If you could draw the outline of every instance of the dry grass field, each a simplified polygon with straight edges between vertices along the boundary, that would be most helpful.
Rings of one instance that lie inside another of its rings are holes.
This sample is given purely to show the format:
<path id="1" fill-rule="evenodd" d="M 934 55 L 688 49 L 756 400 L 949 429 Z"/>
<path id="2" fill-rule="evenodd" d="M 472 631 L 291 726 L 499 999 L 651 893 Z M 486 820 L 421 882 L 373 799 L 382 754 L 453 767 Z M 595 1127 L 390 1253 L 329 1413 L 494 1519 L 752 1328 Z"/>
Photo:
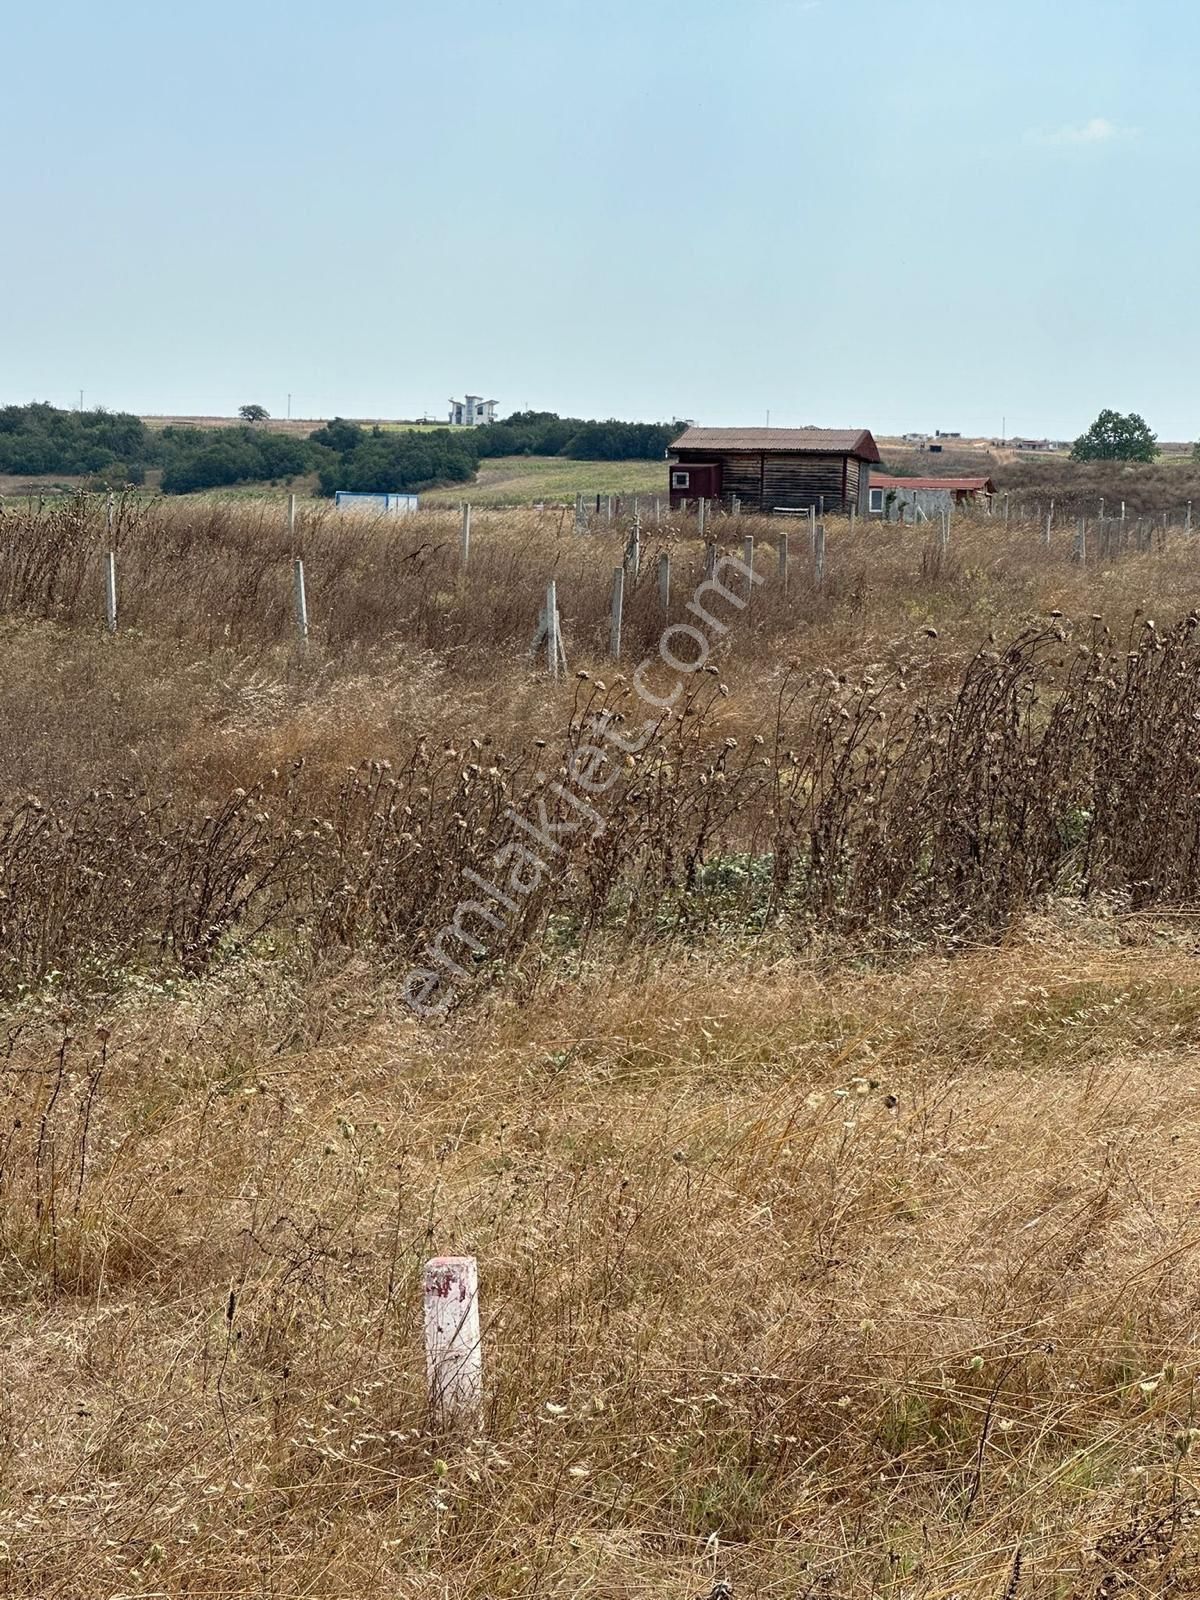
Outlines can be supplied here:
<path id="1" fill-rule="evenodd" d="M 0 1595 L 63 1600 L 490 1600 L 495 1597 L 782 1600 L 1088 1600 L 1200 1594 L 1197 1365 L 1200 1127 L 1200 661 L 1195 544 L 1181 536 L 1080 564 L 1031 526 L 961 517 L 944 551 L 931 529 L 829 526 L 822 582 L 795 523 L 784 594 L 772 545 L 781 524 L 718 522 L 723 550 L 754 537 L 756 585 L 727 565 L 725 595 L 707 591 L 694 521 L 646 530 L 619 663 L 607 659 L 609 587 L 624 535 L 574 531 L 556 514 L 477 512 L 465 571 L 452 510 L 376 525 L 305 508 L 293 549 L 275 506 L 128 501 L 117 516 L 118 630 L 103 629 L 103 506 L 78 500 L 0 514 L 0 1331 Z M 481 1277 L 486 1402 L 478 1437 L 431 1430 L 421 1335 L 420 1269 L 434 1253 L 475 1254 Z M 518 815 L 557 841 L 512 917 L 482 927 L 439 1016 L 414 1015 L 409 972 L 456 916 L 469 869 L 491 877 Z M 569 673 L 554 681 L 528 648 L 548 580 L 556 581 Z M 701 623 L 707 614 L 691 673 L 658 654 L 666 626 Z M 311 637 L 297 642 L 291 612 L 292 554 L 305 561 Z M 655 579 L 659 554 L 672 556 L 672 599 L 664 615 Z"/>

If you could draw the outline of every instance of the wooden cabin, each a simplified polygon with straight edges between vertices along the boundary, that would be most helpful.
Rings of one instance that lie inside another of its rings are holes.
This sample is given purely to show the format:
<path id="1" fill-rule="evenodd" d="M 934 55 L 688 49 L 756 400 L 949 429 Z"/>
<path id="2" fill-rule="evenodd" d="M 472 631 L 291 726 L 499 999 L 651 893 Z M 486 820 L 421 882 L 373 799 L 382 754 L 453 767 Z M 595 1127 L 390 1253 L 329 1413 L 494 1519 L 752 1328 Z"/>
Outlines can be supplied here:
<path id="1" fill-rule="evenodd" d="M 870 431 L 811 428 L 688 428 L 668 450 L 670 501 L 673 510 L 702 498 L 732 505 L 736 500 L 741 510 L 759 512 L 822 510 L 831 513 L 848 512 L 852 505 L 865 517 L 869 510 L 870 467 L 881 459 Z"/>

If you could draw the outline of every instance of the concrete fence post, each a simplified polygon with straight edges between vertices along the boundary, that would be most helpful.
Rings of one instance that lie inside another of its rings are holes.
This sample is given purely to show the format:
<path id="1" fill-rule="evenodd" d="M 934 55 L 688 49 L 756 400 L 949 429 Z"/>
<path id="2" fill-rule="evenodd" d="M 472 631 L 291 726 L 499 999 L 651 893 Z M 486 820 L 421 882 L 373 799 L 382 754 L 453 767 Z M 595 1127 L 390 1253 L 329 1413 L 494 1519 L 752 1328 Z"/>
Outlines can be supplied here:
<path id="1" fill-rule="evenodd" d="M 105 610 L 107 630 L 112 634 L 117 628 L 117 596 L 116 551 L 111 549 L 106 553 L 105 566 Z"/>
<path id="2" fill-rule="evenodd" d="M 669 611 L 671 570 L 671 560 L 669 552 L 662 552 L 658 558 L 658 593 L 661 610 L 665 613 Z"/>
<path id="3" fill-rule="evenodd" d="M 823 584 L 825 573 L 826 530 L 823 522 L 818 522 L 815 526 L 815 535 L 813 553 L 814 575 L 815 582 L 819 586 Z"/>
<path id="4" fill-rule="evenodd" d="M 426 1262 L 423 1275 L 424 1329 L 430 1414 L 435 1431 L 478 1433 L 482 1419 L 483 1382 L 477 1263 L 473 1257 L 437 1257 Z"/>
<path id="5" fill-rule="evenodd" d="M 471 507 L 469 503 L 464 503 L 462 508 L 461 529 L 461 561 L 464 568 L 469 565 L 471 534 Z"/>
<path id="6" fill-rule="evenodd" d="M 555 679 L 559 678 L 562 652 L 555 580 L 550 580 L 546 593 L 546 628 L 548 661 L 550 676 Z"/>
<path id="7" fill-rule="evenodd" d="M 706 512 L 707 502 L 705 497 L 701 496 L 697 500 L 698 535 L 702 540 L 704 536 L 706 525 Z"/>
<path id="8" fill-rule="evenodd" d="M 308 641 L 309 627 L 303 559 L 297 558 L 293 562 L 294 584 L 294 598 L 295 618 L 298 637 L 303 642 Z"/>
<path id="9" fill-rule="evenodd" d="M 610 628 L 610 656 L 615 660 L 620 659 L 625 569 L 622 565 L 614 568 L 611 601 Z"/>
<path id="10" fill-rule="evenodd" d="M 783 592 L 787 594 L 789 581 L 789 535 L 784 531 L 776 537 L 776 546 L 778 561 L 779 577 Z"/>
<path id="11" fill-rule="evenodd" d="M 296 509 L 296 497 L 294 493 L 288 494 L 287 513 L 287 529 L 290 539 L 294 536 L 295 531 Z"/>
<path id="12" fill-rule="evenodd" d="M 705 579 L 710 580 L 714 577 L 716 566 L 716 545 L 710 542 L 706 545 L 705 556 Z"/>
<path id="13" fill-rule="evenodd" d="M 753 584 L 754 552 L 754 536 L 746 535 L 743 540 L 743 561 L 748 571 L 748 582 Z"/>
<path id="14" fill-rule="evenodd" d="M 636 583 L 640 572 L 640 521 L 635 517 L 626 549 L 626 564 L 631 580 Z"/>

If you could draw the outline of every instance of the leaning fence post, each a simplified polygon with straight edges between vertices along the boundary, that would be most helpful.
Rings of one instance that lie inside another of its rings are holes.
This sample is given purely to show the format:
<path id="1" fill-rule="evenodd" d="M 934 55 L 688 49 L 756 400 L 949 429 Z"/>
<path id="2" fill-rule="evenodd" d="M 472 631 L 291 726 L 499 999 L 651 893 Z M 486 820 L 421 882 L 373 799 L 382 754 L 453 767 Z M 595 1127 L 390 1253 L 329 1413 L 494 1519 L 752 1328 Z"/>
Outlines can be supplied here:
<path id="1" fill-rule="evenodd" d="M 294 561 L 294 591 L 295 617 L 298 636 L 302 642 L 307 641 L 309 629 L 303 559 L 297 557 Z"/>
<path id="2" fill-rule="evenodd" d="M 815 526 L 815 534 L 813 551 L 814 571 L 814 578 L 817 585 L 823 584 L 825 569 L 825 547 L 826 537 L 825 526 L 823 522 L 818 522 Z"/>
<path id="3" fill-rule="evenodd" d="M 105 563 L 105 595 L 106 625 L 109 632 L 115 632 L 117 627 L 117 597 L 116 552 L 111 549 L 107 553 Z"/>
<path id="4" fill-rule="evenodd" d="M 669 552 L 664 552 L 659 555 L 658 562 L 658 593 L 661 608 L 665 614 L 669 609 L 670 593 L 671 562 Z"/>
<path id="5" fill-rule="evenodd" d="M 482 1416 L 482 1353 L 478 1296 L 478 1268 L 473 1257 L 437 1257 L 426 1262 L 423 1275 L 424 1327 L 430 1411 L 433 1425 L 438 1432 L 479 1432 Z"/>
<path id="6" fill-rule="evenodd" d="M 784 532 L 777 536 L 776 541 L 780 582 L 784 593 L 788 591 L 789 574 L 788 570 L 789 546 L 788 534 Z"/>
<path id="7" fill-rule="evenodd" d="M 462 508 L 461 529 L 461 559 L 464 569 L 468 565 L 470 552 L 471 530 L 471 507 L 469 503 L 464 503 Z"/>
<path id="8" fill-rule="evenodd" d="M 625 571 L 623 565 L 614 568 L 612 590 L 610 624 L 610 656 L 614 659 L 620 659 L 624 583 Z"/>

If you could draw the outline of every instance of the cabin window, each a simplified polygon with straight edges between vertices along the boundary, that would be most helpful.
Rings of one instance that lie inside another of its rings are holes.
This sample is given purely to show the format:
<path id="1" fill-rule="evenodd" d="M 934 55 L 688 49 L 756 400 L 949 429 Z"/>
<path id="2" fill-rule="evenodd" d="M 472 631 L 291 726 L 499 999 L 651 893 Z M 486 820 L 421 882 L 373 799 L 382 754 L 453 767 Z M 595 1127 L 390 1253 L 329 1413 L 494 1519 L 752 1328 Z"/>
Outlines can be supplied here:
<path id="1" fill-rule="evenodd" d="M 882 488 L 871 488 L 869 491 L 869 509 L 871 513 L 882 513 L 883 509 L 883 496 L 884 492 Z"/>
<path id="2" fill-rule="evenodd" d="M 674 471 L 672 474 L 672 489 L 688 489 L 690 482 L 690 474 L 686 471 Z"/>

